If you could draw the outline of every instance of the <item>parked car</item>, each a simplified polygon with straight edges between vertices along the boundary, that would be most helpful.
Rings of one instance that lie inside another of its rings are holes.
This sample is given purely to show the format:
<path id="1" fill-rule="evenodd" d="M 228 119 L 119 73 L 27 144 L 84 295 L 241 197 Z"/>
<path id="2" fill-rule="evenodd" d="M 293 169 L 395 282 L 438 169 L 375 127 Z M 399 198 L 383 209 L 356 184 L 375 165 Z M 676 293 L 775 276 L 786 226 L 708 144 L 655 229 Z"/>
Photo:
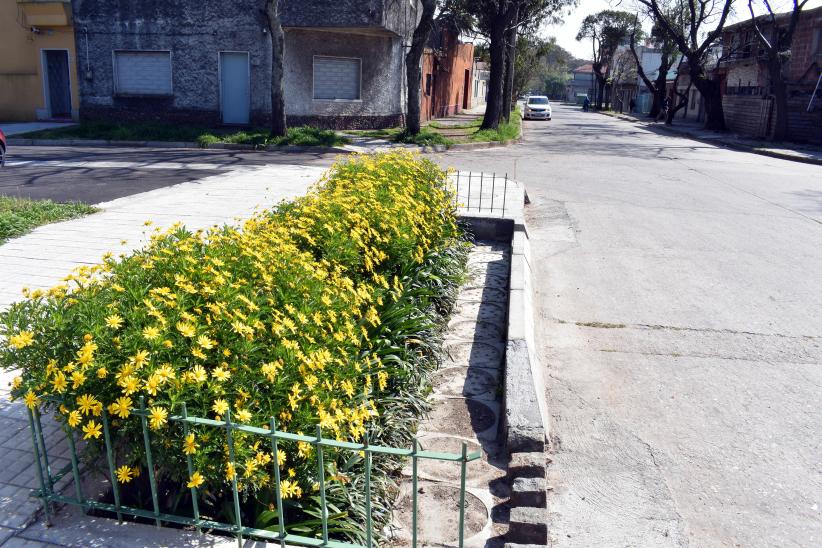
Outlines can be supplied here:
<path id="1" fill-rule="evenodd" d="M 541 96 L 533 95 L 528 97 L 524 108 L 523 117 L 526 119 L 540 119 L 551 120 L 552 112 L 550 102 L 547 96 Z"/>
<path id="2" fill-rule="evenodd" d="M 6 153 L 6 138 L 1 129 L 0 131 L 0 168 L 4 166 Z"/>

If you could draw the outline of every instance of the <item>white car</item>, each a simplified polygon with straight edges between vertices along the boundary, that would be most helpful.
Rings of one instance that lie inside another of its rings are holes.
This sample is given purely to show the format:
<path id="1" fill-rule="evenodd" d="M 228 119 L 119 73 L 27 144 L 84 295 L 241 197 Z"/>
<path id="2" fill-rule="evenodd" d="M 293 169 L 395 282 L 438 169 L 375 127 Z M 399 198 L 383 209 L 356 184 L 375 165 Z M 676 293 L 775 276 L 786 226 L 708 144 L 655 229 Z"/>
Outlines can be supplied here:
<path id="1" fill-rule="evenodd" d="M 528 97 L 524 107 L 523 115 L 524 119 L 538 119 L 551 120 L 552 112 L 549 99 L 545 96 L 539 96 L 533 95 Z"/>

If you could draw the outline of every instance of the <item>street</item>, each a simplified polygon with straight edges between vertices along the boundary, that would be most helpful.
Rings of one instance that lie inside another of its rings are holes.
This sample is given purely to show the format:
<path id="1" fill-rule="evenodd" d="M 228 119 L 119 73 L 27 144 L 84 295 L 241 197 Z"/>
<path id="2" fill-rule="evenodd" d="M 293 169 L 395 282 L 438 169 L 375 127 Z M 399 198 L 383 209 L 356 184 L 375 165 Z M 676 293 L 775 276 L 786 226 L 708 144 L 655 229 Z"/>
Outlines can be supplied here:
<path id="1" fill-rule="evenodd" d="M 518 146 L 429 155 L 443 166 L 507 175 L 525 184 L 530 201 L 526 214 L 537 280 L 537 333 L 551 419 L 549 534 L 555 547 L 680 546 L 822 546 L 822 167 L 719 148 L 573 107 L 554 104 L 553 121 L 525 121 L 525 141 Z M 184 182 L 203 181 L 213 196 L 210 205 L 192 204 L 190 214 L 208 220 L 234 215 L 223 207 L 236 193 L 250 209 L 264 180 L 277 190 L 277 171 L 248 173 L 246 186 L 222 187 L 219 175 L 266 164 L 328 166 L 334 156 L 209 150 L 29 147 L 10 150 L 8 167 L 0 171 L 0 194 L 98 203 Z M 303 192 L 304 174 L 292 167 L 294 184 L 270 200 Z M 145 216 L 144 201 L 126 203 L 129 224 Z M 155 193 L 151 203 L 161 211 L 169 209 L 167 193 Z"/>
<path id="2" fill-rule="evenodd" d="M 441 155 L 440 162 L 464 169 L 506 172 L 524 183 L 532 203 L 525 209 L 536 268 L 539 314 L 536 320 L 552 424 L 552 463 L 549 469 L 549 534 L 555 546 L 602 547 L 627 546 L 820 546 L 822 533 L 822 277 L 822 168 L 723 149 L 564 106 L 555 106 L 552 122 L 525 122 L 525 144 L 511 148 Z"/>

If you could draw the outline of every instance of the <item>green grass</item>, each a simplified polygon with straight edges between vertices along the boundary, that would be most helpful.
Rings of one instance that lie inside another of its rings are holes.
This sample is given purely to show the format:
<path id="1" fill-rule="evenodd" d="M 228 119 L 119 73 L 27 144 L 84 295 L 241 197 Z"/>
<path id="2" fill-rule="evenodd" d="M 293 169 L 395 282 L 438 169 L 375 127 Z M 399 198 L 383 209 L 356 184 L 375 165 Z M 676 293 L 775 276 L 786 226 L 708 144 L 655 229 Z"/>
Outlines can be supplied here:
<path id="1" fill-rule="evenodd" d="M 402 131 L 396 134 L 393 139 L 396 142 L 414 144 L 422 146 L 442 145 L 449 146 L 453 144 L 453 140 L 427 127 L 423 127 L 419 133 L 415 135 L 411 135 L 404 131 Z"/>
<path id="2" fill-rule="evenodd" d="M 203 146 L 220 143 L 247 144 L 258 146 L 274 145 L 317 146 L 336 146 L 347 144 L 349 140 L 331 130 L 318 129 L 305 126 L 290 128 L 286 137 L 272 137 L 266 128 L 258 128 L 235 130 L 224 128 L 220 129 L 172 124 L 164 122 L 138 122 L 130 123 L 108 122 L 84 122 L 79 125 L 65 128 L 43 130 L 25 134 L 23 138 L 50 139 L 92 139 L 134 141 L 194 141 Z"/>
<path id="3" fill-rule="evenodd" d="M 18 237 L 44 224 L 76 218 L 98 211 L 97 208 L 79 203 L 56 203 L 49 200 L 41 201 L 35 201 L 11 197 L 0 196 L 0 244 L 12 238 Z"/>
<path id="4" fill-rule="evenodd" d="M 444 124 L 438 121 L 431 121 L 427 126 L 435 129 L 464 129 L 477 128 L 481 126 L 482 122 L 482 118 L 481 117 L 466 123 L 454 125 Z"/>
<path id="5" fill-rule="evenodd" d="M 470 136 L 470 141 L 480 142 L 503 141 L 515 139 L 519 137 L 522 120 L 518 106 L 511 114 L 509 122 L 501 122 L 497 129 L 479 130 Z"/>

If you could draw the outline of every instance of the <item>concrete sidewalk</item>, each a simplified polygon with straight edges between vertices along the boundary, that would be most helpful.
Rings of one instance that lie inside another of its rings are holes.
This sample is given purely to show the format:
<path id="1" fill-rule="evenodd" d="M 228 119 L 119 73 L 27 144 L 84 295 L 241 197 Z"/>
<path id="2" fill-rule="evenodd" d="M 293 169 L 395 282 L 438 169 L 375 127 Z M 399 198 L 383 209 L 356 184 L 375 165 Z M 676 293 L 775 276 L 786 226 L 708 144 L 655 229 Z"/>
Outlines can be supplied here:
<path id="1" fill-rule="evenodd" d="M 293 165 L 238 167 L 230 172 L 122 198 L 98 205 L 103 211 L 84 218 L 43 226 L 24 236 L 0 246 L 0 310 L 21 298 L 21 288 L 47 288 L 57 284 L 71 269 L 80 265 L 97 263 L 107 251 L 124 252 L 143 246 L 154 227 L 167 227 L 178 221 L 193 229 L 230 222 L 249 216 L 253 211 L 302 194 L 318 179 L 324 168 Z M 30 527 L 41 507 L 38 501 L 29 496 L 30 490 L 39 487 L 35 475 L 34 458 L 26 411 L 22 402 L 9 403 L 9 384 L 14 375 L 3 370 L 0 374 L 0 452 L 4 462 L 0 475 L 0 546 L 40 546 L 42 541 L 70 546 L 105 545 L 114 546 L 106 535 L 109 520 L 90 519 L 80 523 L 70 519 L 65 526 L 80 527 L 77 531 L 45 528 L 38 524 Z M 55 421 L 44 419 L 43 424 L 52 469 L 56 471 L 69 462 L 64 436 Z M 131 524 L 129 531 L 151 529 Z M 139 543 L 138 537 L 124 536 Z M 143 224 L 147 221 L 153 221 L 149 228 Z"/>
<path id="2" fill-rule="evenodd" d="M 708 143 L 777 158 L 813 164 L 822 165 L 822 148 L 794 143 L 785 143 L 771 142 L 759 139 L 747 138 L 728 132 L 719 132 L 704 129 L 701 123 L 676 119 L 672 125 L 667 125 L 661 122 L 656 124 L 647 117 L 624 113 L 602 112 L 601 113 L 661 131 L 685 136 Z"/>

